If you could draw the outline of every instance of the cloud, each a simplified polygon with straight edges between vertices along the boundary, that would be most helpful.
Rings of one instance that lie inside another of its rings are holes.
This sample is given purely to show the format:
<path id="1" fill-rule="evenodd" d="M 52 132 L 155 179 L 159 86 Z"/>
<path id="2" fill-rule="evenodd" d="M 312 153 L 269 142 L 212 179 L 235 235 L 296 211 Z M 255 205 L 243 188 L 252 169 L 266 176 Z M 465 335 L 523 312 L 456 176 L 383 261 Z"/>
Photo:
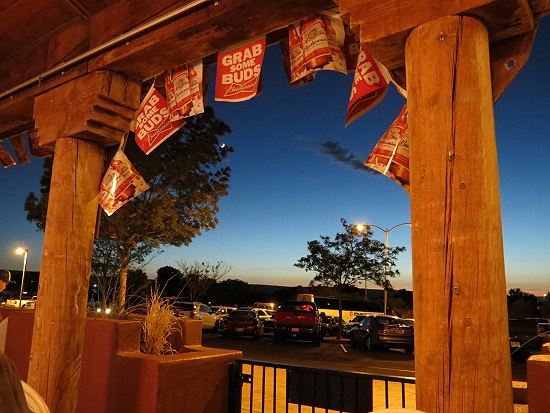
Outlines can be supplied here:
<path id="1" fill-rule="evenodd" d="M 355 170 L 357 170 L 374 174 L 376 172 L 371 169 L 363 165 L 363 161 L 358 158 L 353 152 L 340 146 L 339 142 L 329 141 L 325 141 L 319 145 L 320 151 L 321 154 L 329 156 L 337 163 L 341 163 L 350 167 Z"/>

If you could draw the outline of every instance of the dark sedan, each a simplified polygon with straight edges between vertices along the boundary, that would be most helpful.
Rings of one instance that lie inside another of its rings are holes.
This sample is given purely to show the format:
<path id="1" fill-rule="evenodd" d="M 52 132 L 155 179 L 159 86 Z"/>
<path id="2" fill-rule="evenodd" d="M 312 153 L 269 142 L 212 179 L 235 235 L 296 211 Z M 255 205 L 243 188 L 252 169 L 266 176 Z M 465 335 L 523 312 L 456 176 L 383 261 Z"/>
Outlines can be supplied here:
<path id="1" fill-rule="evenodd" d="M 365 317 L 359 324 L 350 331 L 350 345 L 355 346 L 360 345 L 364 345 L 370 350 L 385 348 L 401 348 L 408 352 L 414 351 L 414 327 L 409 325 L 403 320 L 397 317 L 384 315 L 374 315 Z"/>
<path id="2" fill-rule="evenodd" d="M 226 317 L 222 326 L 222 337 L 245 336 L 251 336 L 258 340 L 263 336 L 263 323 L 259 316 L 257 311 L 252 309 L 242 310 L 237 309 L 233 311 Z"/>

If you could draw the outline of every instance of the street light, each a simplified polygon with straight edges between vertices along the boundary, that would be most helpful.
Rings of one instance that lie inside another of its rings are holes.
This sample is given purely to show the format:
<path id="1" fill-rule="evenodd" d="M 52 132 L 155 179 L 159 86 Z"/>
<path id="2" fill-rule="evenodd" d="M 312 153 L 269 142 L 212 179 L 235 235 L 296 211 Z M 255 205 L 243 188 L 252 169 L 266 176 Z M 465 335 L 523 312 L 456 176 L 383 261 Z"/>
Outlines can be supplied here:
<path id="1" fill-rule="evenodd" d="M 20 255 L 24 253 L 24 260 L 23 267 L 21 284 L 19 300 L 19 308 L 21 308 L 22 302 L 22 297 L 23 293 L 26 270 L 28 258 L 28 249 L 26 248 L 18 247 L 15 252 Z"/>
<path id="2" fill-rule="evenodd" d="M 356 226 L 359 231 L 363 231 L 366 227 L 368 228 L 373 227 L 385 232 L 385 257 L 384 280 L 384 314 L 387 314 L 387 289 L 386 287 L 388 270 L 389 248 L 389 233 L 394 229 L 404 225 L 411 225 L 410 221 L 405 223 L 401 223 L 394 226 L 390 228 L 383 228 L 376 225 L 370 224 L 360 224 Z"/>

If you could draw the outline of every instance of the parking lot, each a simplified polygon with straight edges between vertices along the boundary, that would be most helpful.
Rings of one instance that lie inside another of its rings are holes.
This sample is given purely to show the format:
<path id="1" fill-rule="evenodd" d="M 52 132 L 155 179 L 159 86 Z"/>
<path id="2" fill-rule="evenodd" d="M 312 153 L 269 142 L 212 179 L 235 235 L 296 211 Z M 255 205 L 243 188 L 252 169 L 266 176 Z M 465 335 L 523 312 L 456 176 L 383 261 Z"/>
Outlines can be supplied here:
<path id="1" fill-rule="evenodd" d="M 408 354 L 402 349 L 392 349 L 384 351 L 370 351 L 365 348 L 357 347 L 351 347 L 347 339 L 338 340 L 334 337 L 326 337 L 319 347 L 313 347 L 310 342 L 300 341 L 289 341 L 279 344 L 274 343 L 272 337 L 268 334 L 258 341 L 246 337 L 230 338 L 223 338 L 217 333 L 204 332 L 203 337 L 203 346 L 241 350 L 245 359 L 274 362 L 348 371 L 395 376 L 411 377 L 415 376 L 414 353 Z M 526 381 L 526 363 L 520 363 L 512 362 L 513 381 Z"/>

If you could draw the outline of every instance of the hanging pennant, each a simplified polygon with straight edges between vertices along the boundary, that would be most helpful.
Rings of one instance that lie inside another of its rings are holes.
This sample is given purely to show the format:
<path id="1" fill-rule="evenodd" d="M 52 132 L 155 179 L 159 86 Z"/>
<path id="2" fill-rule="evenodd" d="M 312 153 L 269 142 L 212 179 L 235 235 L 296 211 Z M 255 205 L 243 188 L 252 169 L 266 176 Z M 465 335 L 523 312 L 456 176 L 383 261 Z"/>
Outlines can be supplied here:
<path id="1" fill-rule="evenodd" d="M 363 46 L 361 46 L 356 69 L 351 93 L 346 116 L 345 126 L 348 126 L 351 122 L 370 110 L 380 102 L 386 94 L 390 77 L 389 73 L 385 67 L 373 57 L 368 52 Z"/>
<path id="2" fill-rule="evenodd" d="M 159 145 L 184 125 L 185 121 L 181 119 L 171 122 L 170 120 L 168 103 L 164 97 L 152 85 L 149 91 L 143 100 L 137 113 L 134 127 L 135 131 L 135 139 L 137 144 L 144 153 L 148 155 Z"/>
<path id="3" fill-rule="evenodd" d="M 399 115 L 375 146 L 364 164 L 364 165 L 381 173 L 391 178 L 409 192 L 410 183 L 409 164 L 408 123 L 408 114 L 407 105 L 404 105 Z"/>
<path id="4" fill-rule="evenodd" d="M 0 143 L 0 160 L 2 163 L 4 168 L 7 168 L 11 166 L 16 165 L 16 163 L 12 157 L 9 153 L 5 148 L 1 142 Z"/>
<path id="5" fill-rule="evenodd" d="M 30 162 L 30 158 L 28 154 L 25 139 L 23 135 L 15 135 L 17 136 L 10 137 L 9 140 L 14 150 L 19 164 L 25 164 Z"/>
<path id="6" fill-rule="evenodd" d="M 164 75 L 165 81 L 165 86 L 171 121 L 174 121 L 199 114 L 204 112 L 203 89 L 203 68 L 201 59 L 178 66 L 173 69 L 166 71 Z"/>
<path id="7" fill-rule="evenodd" d="M 259 93 L 259 87 L 266 40 L 265 36 L 247 44 L 225 52 L 218 54 L 216 78 L 215 101 L 239 102 L 251 99 Z"/>
<path id="8" fill-rule="evenodd" d="M 354 33 L 350 29 L 348 25 L 344 25 L 345 32 L 344 45 L 343 49 L 346 63 L 346 67 L 348 72 L 352 72 L 356 69 L 357 61 L 360 51 L 360 44 L 359 37 Z"/>
<path id="9" fill-rule="evenodd" d="M 290 83 L 293 84 L 319 70 L 332 70 L 347 73 L 346 63 L 342 49 L 344 45 L 345 34 L 343 22 L 336 13 L 322 12 L 311 15 L 298 22 L 289 25 L 288 29 L 290 64 Z"/>
<path id="10" fill-rule="evenodd" d="M 147 184 L 125 155 L 123 151 L 119 149 L 113 158 L 102 180 L 99 195 L 99 203 L 105 212 L 110 216 L 119 208 L 135 197 L 149 188 Z"/>

